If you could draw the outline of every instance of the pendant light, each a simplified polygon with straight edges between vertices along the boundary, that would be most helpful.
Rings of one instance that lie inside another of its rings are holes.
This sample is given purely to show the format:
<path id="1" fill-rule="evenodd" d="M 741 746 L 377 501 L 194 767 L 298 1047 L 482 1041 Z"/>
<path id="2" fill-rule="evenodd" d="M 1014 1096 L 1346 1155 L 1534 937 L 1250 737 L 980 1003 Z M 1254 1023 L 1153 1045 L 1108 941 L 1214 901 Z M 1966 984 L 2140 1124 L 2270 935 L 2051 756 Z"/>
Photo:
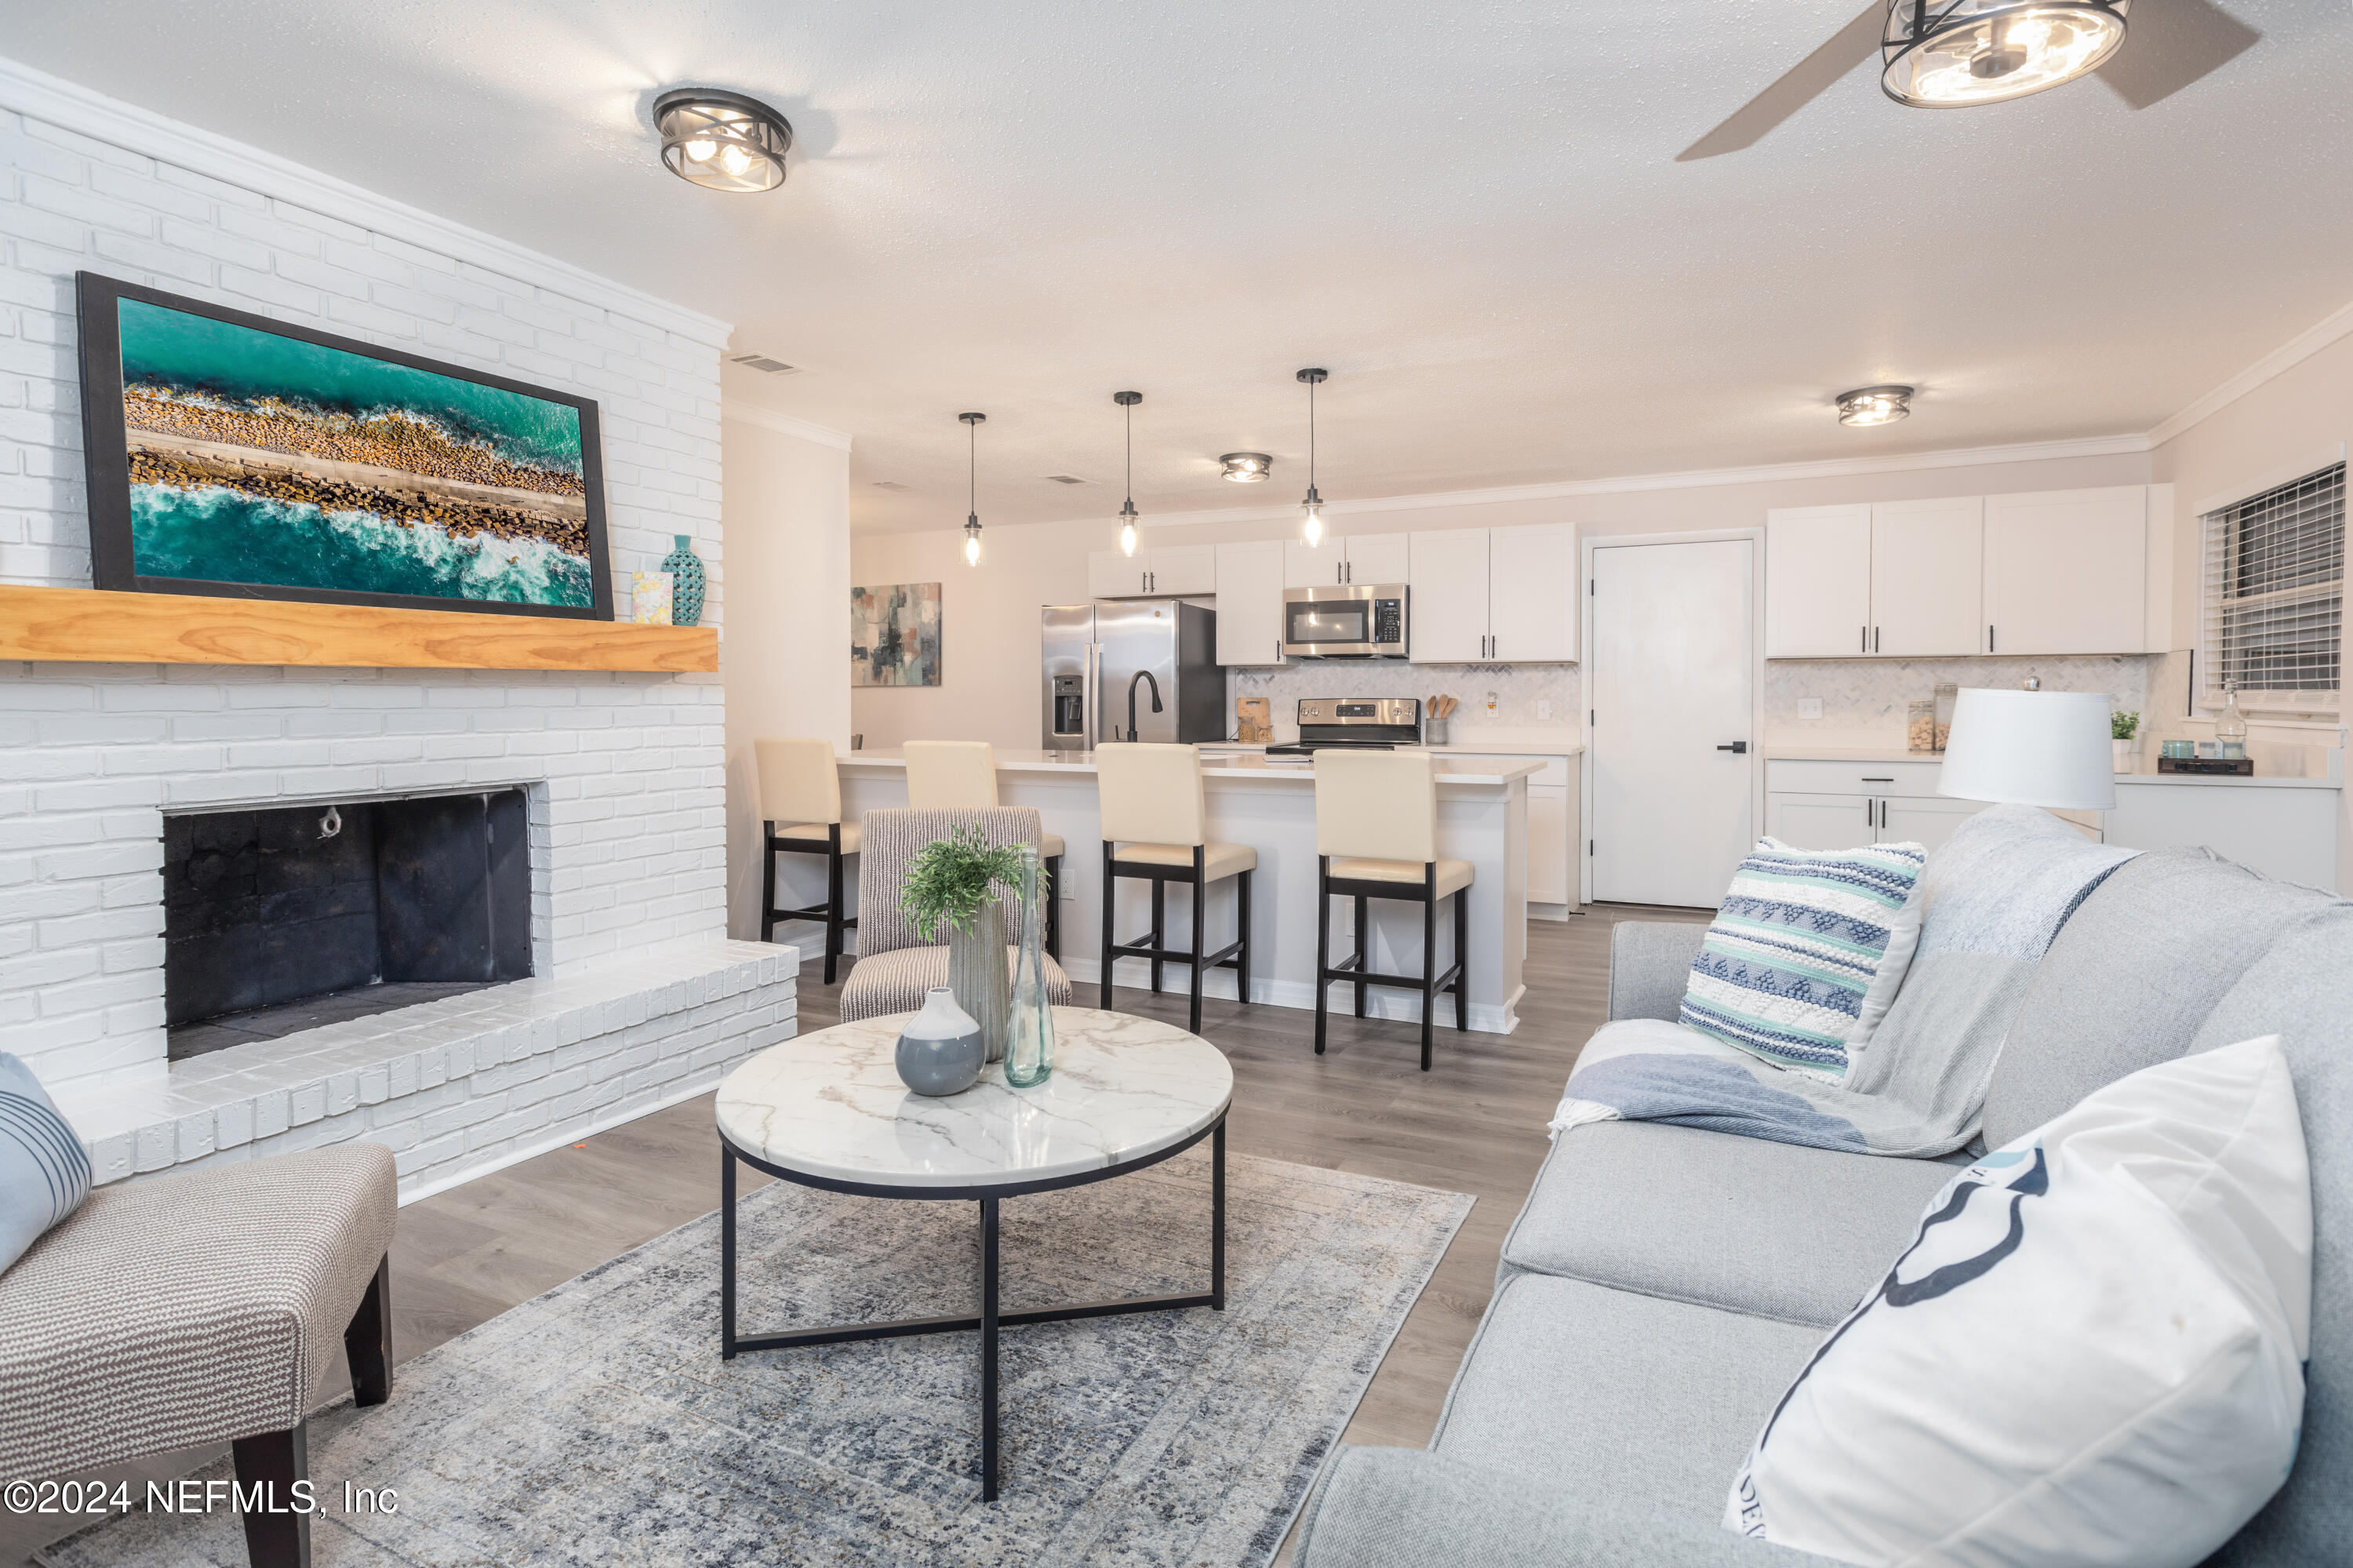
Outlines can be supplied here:
<path id="1" fill-rule="evenodd" d="M 1126 498 L 1119 516 L 1120 526 L 1119 544 L 1124 556 L 1133 557 L 1137 546 L 1139 515 L 1132 499 L 1133 466 L 1132 409 L 1142 398 L 1142 393 L 1131 390 L 1114 393 L 1114 402 L 1126 412 Z"/>
<path id="2" fill-rule="evenodd" d="M 958 418 L 966 424 L 968 432 L 968 516 L 965 530 L 964 556 L 967 566 L 976 567 L 981 558 L 981 525 L 976 514 L 976 427 L 987 418 L 981 412 L 964 412 Z"/>
<path id="3" fill-rule="evenodd" d="M 1891 0 L 1882 42 L 1883 91 L 1899 103 L 1919 107 L 1964 107 L 2014 99 L 2063 84 L 2096 69 L 2113 55 L 2125 38 L 2131 0 Z"/>
<path id="4" fill-rule="evenodd" d="M 1322 368 L 1303 368 L 1296 373 L 1296 379 L 1307 386 L 1309 394 L 1310 434 L 1310 483 L 1302 505 L 1302 538 L 1311 547 L 1319 546 L 1324 535 L 1323 509 L 1324 504 L 1315 486 L 1315 441 L 1314 391 L 1317 385 L 1328 378 L 1328 372 Z"/>

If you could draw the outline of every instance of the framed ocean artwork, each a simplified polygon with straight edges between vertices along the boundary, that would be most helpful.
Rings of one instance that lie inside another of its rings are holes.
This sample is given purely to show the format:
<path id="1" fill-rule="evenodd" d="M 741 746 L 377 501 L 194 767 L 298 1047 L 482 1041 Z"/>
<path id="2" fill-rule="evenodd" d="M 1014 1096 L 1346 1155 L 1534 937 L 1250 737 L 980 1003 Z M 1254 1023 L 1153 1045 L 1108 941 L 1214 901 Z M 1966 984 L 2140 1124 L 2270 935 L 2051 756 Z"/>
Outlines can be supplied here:
<path id="1" fill-rule="evenodd" d="M 84 272 L 77 274 L 93 573 L 97 588 L 609 620 L 614 614 L 596 401 Z"/>
<path id="2" fill-rule="evenodd" d="M 852 588 L 851 682 L 852 687 L 904 686 L 938 687 L 941 683 L 941 624 L 942 584 L 936 582 Z"/>

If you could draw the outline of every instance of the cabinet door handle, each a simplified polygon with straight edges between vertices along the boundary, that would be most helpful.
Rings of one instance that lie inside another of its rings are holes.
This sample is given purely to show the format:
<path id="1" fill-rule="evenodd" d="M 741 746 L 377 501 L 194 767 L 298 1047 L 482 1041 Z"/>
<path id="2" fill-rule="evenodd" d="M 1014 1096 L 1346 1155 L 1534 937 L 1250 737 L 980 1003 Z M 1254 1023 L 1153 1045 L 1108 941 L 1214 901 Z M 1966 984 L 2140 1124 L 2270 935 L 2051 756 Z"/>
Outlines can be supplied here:
<path id="1" fill-rule="evenodd" d="M 1874 825 L 1874 802 L 1867 799 L 1865 807 L 1866 823 L 1867 830 Z"/>
<path id="2" fill-rule="evenodd" d="M 1869 629 L 1866 625 L 1859 629 L 1859 652 L 1869 652 Z"/>
<path id="3" fill-rule="evenodd" d="M 1989 623 L 1988 631 L 1988 653 L 1992 653 L 1995 649 L 1995 627 Z"/>
<path id="4" fill-rule="evenodd" d="M 1748 744 L 1744 740 L 1719 746 L 1715 748 L 1721 752 L 1729 752 L 1740 755 L 1746 755 Z"/>
<path id="5" fill-rule="evenodd" d="M 1894 782 L 1894 777 L 1886 777 L 1862 776 L 1859 780 L 1864 782 Z"/>
<path id="6" fill-rule="evenodd" d="M 1875 653 L 1881 651 L 1881 645 L 1882 629 L 1876 627 L 1873 628 L 1873 652 Z"/>

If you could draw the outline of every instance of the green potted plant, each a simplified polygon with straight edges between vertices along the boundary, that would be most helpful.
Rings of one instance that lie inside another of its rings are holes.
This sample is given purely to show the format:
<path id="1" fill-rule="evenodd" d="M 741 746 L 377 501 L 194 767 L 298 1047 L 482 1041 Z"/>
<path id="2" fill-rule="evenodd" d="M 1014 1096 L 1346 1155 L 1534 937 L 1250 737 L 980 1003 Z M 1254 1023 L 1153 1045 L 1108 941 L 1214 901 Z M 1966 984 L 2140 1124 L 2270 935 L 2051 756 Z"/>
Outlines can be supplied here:
<path id="1" fill-rule="evenodd" d="M 2135 767 L 2138 750 L 2137 731 L 2141 715 L 2137 711 L 2113 711 L 2111 715 L 2114 771 L 2119 774 L 2130 773 Z"/>
<path id="2" fill-rule="evenodd" d="M 990 846 L 977 823 L 929 843 L 913 857 L 902 884 L 902 908 L 914 922 L 918 935 L 928 943 L 946 927 L 951 987 L 957 1005 L 979 1023 L 987 1044 L 987 1061 L 1000 1060 L 1005 1053 L 1009 995 L 1004 911 L 994 889 L 1018 890 L 1021 870 L 1019 845 Z"/>

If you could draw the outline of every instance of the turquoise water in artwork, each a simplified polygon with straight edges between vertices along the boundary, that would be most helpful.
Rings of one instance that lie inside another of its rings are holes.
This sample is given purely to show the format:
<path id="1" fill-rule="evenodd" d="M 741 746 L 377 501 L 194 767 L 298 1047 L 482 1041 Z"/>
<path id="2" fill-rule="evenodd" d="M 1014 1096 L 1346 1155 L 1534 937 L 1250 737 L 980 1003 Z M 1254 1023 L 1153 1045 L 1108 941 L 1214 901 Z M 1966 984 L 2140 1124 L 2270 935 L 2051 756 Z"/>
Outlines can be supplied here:
<path id="1" fill-rule="evenodd" d="M 429 525 L 404 527 L 362 511 L 326 512 L 315 505 L 284 503 L 216 486 L 194 490 L 139 484 L 132 487 L 134 550 L 142 575 L 213 581 L 574 607 L 594 604 L 589 561 L 539 540 L 501 539 L 485 535 L 461 540 Z M 236 541 L 233 557 L 223 558 L 224 541 Z"/>
<path id="2" fill-rule="evenodd" d="M 395 410 L 439 424 L 457 440 L 482 444 L 512 462 L 581 476 L 582 447 L 578 411 L 572 407 L 124 298 L 119 302 L 121 352 L 125 383 L 138 382 L 240 402 L 269 397 L 323 413 L 361 416 Z"/>

